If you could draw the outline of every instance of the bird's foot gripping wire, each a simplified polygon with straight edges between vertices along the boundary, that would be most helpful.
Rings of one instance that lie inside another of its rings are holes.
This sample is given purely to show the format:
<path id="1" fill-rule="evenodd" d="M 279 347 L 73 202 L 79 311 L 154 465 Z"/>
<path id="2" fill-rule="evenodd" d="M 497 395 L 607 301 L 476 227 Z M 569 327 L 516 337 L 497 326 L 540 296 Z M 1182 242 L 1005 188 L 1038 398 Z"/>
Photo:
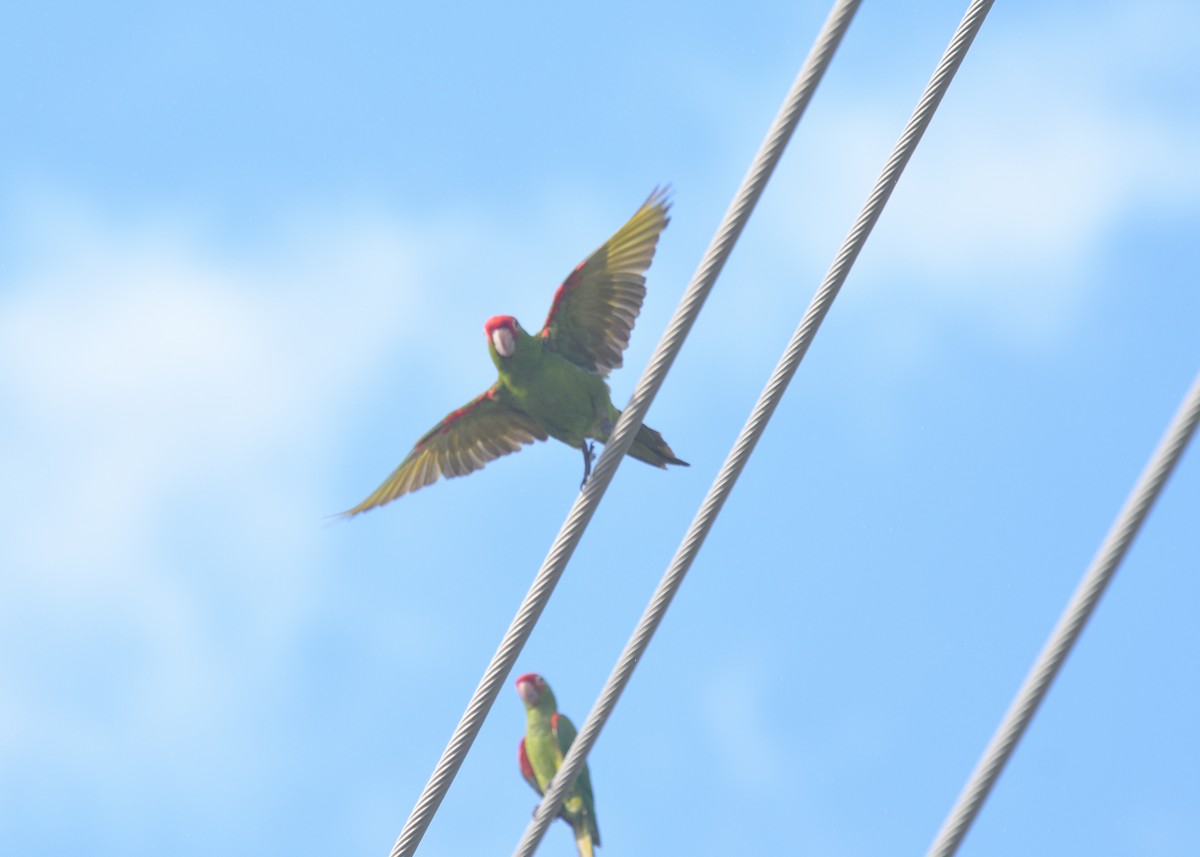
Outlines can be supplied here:
<path id="1" fill-rule="evenodd" d="M 581 447 L 584 459 L 584 473 L 580 488 L 582 490 L 586 484 L 591 473 L 591 469 L 594 458 L 594 443 L 590 442 L 584 442 Z"/>

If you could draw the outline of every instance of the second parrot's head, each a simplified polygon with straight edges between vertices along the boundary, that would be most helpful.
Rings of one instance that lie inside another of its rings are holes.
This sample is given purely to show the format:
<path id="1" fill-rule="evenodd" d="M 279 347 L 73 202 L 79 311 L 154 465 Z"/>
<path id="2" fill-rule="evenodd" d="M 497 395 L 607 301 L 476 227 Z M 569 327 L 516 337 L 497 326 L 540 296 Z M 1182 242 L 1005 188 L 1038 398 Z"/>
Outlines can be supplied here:
<path id="1" fill-rule="evenodd" d="M 512 357 L 516 352 L 519 333 L 523 333 L 517 320 L 511 316 L 494 316 L 485 323 L 485 329 L 491 350 L 501 358 L 506 359 Z"/>
<path id="2" fill-rule="evenodd" d="M 527 708 L 546 708 L 550 710 L 556 710 L 556 704 L 553 694 L 544 678 L 536 673 L 528 673 L 519 677 L 516 681 L 516 687 L 519 694 Z"/>

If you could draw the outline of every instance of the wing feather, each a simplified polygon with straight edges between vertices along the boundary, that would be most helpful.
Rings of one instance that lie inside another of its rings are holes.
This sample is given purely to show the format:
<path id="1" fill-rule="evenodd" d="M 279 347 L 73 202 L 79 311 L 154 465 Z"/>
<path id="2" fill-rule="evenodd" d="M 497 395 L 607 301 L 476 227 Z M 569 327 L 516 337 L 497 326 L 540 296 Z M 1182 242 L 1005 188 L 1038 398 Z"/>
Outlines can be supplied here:
<path id="1" fill-rule="evenodd" d="M 577 734 L 572 722 L 566 716 L 557 712 L 551 715 L 551 729 L 562 758 L 566 755 Z"/>
<path id="2" fill-rule="evenodd" d="M 622 365 L 622 357 L 646 293 L 644 273 L 651 264 L 660 234 L 669 222 L 668 188 L 656 188 L 629 221 L 573 271 L 559 287 L 541 334 L 546 340 L 547 346 L 588 371 L 603 375 Z"/>
<path id="3" fill-rule="evenodd" d="M 585 762 L 576 780 L 574 788 L 582 798 L 585 814 L 594 845 L 600 846 L 600 837 L 595 818 L 595 802 L 588 767 Z M 551 730 L 560 751 L 559 766 L 577 735 L 576 729 L 566 716 L 556 712 L 551 717 Z M 564 817 L 571 821 L 567 816 L 564 809 Z"/>
<path id="4" fill-rule="evenodd" d="M 530 416 L 502 401 L 499 383 L 463 407 L 450 414 L 421 438 L 406 458 L 376 490 L 359 504 L 343 513 L 346 518 L 384 504 L 436 481 L 439 477 L 450 478 L 465 475 L 481 468 L 489 461 L 518 450 L 524 445 L 548 438 L 545 430 Z"/>
<path id="5" fill-rule="evenodd" d="M 528 782 L 538 795 L 543 795 L 544 793 L 537 781 L 536 775 L 528 757 L 526 749 L 525 739 L 524 737 L 520 740 L 518 752 L 518 761 L 522 776 Z"/>

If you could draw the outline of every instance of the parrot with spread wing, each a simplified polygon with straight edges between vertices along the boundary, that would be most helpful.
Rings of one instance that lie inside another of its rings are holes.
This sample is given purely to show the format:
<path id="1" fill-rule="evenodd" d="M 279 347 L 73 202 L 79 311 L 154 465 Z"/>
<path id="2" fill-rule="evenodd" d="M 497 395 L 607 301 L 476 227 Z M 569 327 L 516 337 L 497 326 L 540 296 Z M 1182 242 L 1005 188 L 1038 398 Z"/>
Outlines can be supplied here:
<path id="1" fill-rule="evenodd" d="M 555 698 L 544 678 L 530 672 L 517 678 L 516 687 L 526 709 L 526 735 L 519 743 L 518 760 L 522 775 L 539 795 L 544 795 L 550 781 L 557 772 L 577 732 L 567 717 L 558 713 Z M 601 846 L 589 773 L 586 763 L 563 802 L 560 815 L 573 829 L 580 857 L 593 857 L 593 848 Z"/>
<path id="2" fill-rule="evenodd" d="M 612 404 L 605 376 L 619 366 L 646 292 L 644 272 L 650 266 L 660 234 L 669 222 L 667 191 L 656 189 L 624 226 L 574 270 L 559 287 L 542 330 L 535 334 L 527 333 L 512 316 L 493 316 L 485 324 L 489 353 L 500 377 L 486 392 L 450 414 L 418 440 L 413 450 L 375 492 L 343 515 L 352 516 L 384 504 L 445 477 L 458 477 L 482 468 L 487 462 L 550 436 L 583 451 L 585 483 L 594 457 L 593 439 L 605 444 L 621 412 Z M 635 458 L 663 469 L 670 465 L 684 465 L 657 431 L 642 425 L 628 453 Z"/>

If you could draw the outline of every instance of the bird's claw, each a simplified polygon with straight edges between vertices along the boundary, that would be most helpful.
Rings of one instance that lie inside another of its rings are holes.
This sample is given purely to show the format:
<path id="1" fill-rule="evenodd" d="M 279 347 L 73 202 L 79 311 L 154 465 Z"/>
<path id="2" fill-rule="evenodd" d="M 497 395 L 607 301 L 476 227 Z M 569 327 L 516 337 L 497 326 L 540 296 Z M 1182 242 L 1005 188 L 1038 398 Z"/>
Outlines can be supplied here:
<path id="1" fill-rule="evenodd" d="M 591 472 L 591 468 L 594 455 L 594 443 L 590 442 L 584 442 L 581 447 L 584 459 L 584 473 L 580 487 L 581 491 L 585 487 Z"/>

